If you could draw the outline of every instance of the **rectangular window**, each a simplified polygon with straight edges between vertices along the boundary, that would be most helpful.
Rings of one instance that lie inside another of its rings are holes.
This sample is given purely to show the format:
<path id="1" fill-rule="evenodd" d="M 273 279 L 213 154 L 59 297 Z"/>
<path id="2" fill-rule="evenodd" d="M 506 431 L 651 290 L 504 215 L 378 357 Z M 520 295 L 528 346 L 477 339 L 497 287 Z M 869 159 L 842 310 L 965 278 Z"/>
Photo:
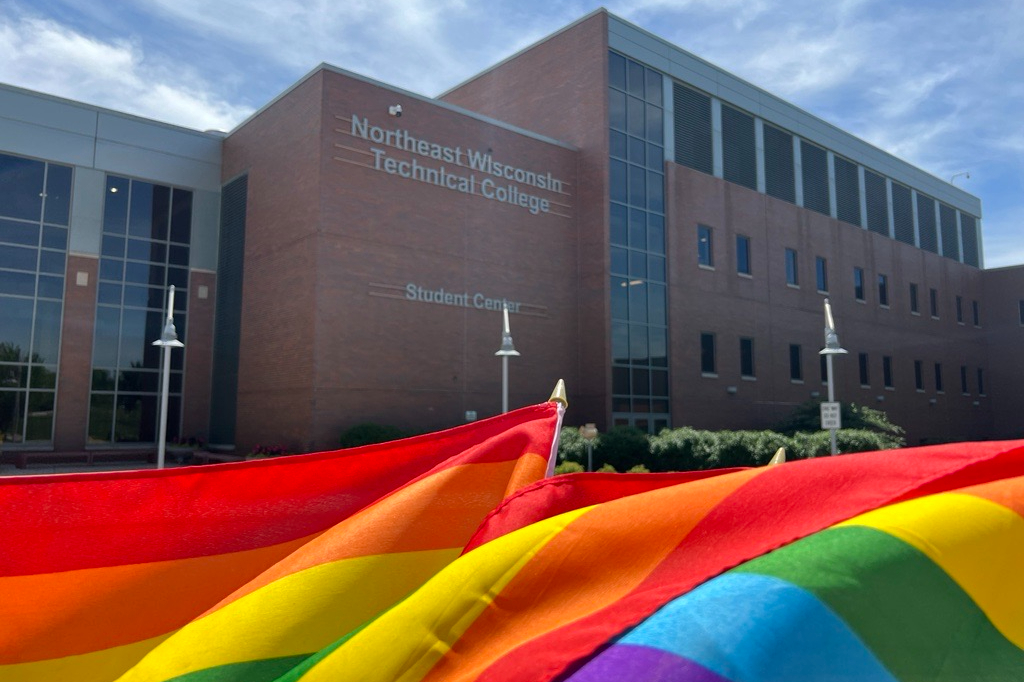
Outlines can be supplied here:
<path id="1" fill-rule="evenodd" d="M 915 360 L 914 363 L 915 389 L 919 391 L 924 391 L 923 378 L 923 363 L 919 360 Z"/>
<path id="2" fill-rule="evenodd" d="M 788 285 L 793 286 L 799 286 L 799 280 L 797 258 L 797 253 L 795 249 L 785 248 L 785 255 L 786 279 Z"/>
<path id="3" fill-rule="evenodd" d="M 888 291 L 888 282 L 887 275 L 879 274 L 878 277 L 878 290 L 879 306 L 889 306 Z"/>
<path id="4" fill-rule="evenodd" d="M 984 385 L 984 378 L 983 369 L 979 367 L 977 370 L 977 377 L 978 393 L 982 396 L 986 395 Z"/>
<path id="5" fill-rule="evenodd" d="M 980 327 L 980 303 L 975 299 L 972 303 L 972 309 L 973 325 L 976 327 Z"/>
<path id="6" fill-rule="evenodd" d="M 716 375 L 716 348 L 715 335 L 712 333 L 701 333 L 700 337 L 701 347 L 701 374 Z"/>
<path id="7" fill-rule="evenodd" d="M 713 252 L 712 231 L 710 227 L 703 225 L 698 225 L 698 261 L 699 265 L 710 267 L 714 267 Z"/>
<path id="8" fill-rule="evenodd" d="M 854 291 L 856 300 L 861 301 L 865 301 L 864 284 L 864 273 L 863 269 L 859 267 L 855 267 L 853 272 L 854 286 Z"/>
<path id="9" fill-rule="evenodd" d="M 816 279 L 817 291 L 824 293 L 828 292 L 827 263 L 825 258 L 821 257 L 816 257 Z"/>
<path id="10" fill-rule="evenodd" d="M 1019 300 L 1019 324 L 1024 326 L 1024 300 Z"/>
<path id="11" fill-rule="evenodd" d="M 859 370 L 860 386 L 865 387 L 870 385 L 869 370 L 869 358 L 867 353 L 859 353 Z"/>
<path id="12" fill-rule="evenodd" d="M 930 313 L 932 318 L 938 319 L 939 317 L 937 290 L 933 288 L 929 290 Z"/>
<path id="13" fill-rule="evenodd" d="M 955 298 L 956 320 L 958 324 L 963 324 L 963 314 L 962 297 L 958 295 Z"/>
<path id="14" fill-rule="evenodd" d="M 737 273 L 747 275 L 751 275 L 751 269 L 750 238 L 742 235 L 737 235 L 736 242 L 736 257 Z"/>
<path id="15" fill-rule="evenodd" d="M 962 365 L 960 369 L 961 390 L 964 395 L 969 395 L 968 382 L 968 369 L 966 365 Z"/>
<path id="16" fill-rule="evenodd" d="M 790 344 L 790 375 L 791 381 L 803 382 L 802 365 L 802 349 L 800 345 L 796 344 Z"/>
<path id="17" fill-rule="evenodd" d="M 883 356 L 883 383 L 885 388 L 893 388 L 892 360 L 892 356 Z"/>
<path id="18" fill-rule="evenodd" d="M 741 376 L 747 378 L 755 378 L 754 351 L 754 340 L 751 338 L 740 338 L 740 354 Z"/>
<path id="19" fill-rule="evenodd" d="M 943 392 L 942 372 L 942 368 L 941 363 L 935 363 L 934 367 L 935 381 L 935 388 L 937 392 Z"/>
<path id="20" fill-rule="evenodd" d="M 912 313 L 919 314 L 918 293 L 918 286 L 914 283 L 910 283 L 909 287 L 910 303 L 910 309 Z"/>

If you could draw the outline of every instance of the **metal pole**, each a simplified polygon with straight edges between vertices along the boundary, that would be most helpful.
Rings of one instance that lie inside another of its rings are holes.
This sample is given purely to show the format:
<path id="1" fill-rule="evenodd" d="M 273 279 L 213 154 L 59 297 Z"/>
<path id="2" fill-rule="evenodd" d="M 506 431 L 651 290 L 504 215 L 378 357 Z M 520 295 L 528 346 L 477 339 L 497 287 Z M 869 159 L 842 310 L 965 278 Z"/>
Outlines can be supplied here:
<path id="1" fill-rule="evenodd" d="M 828 398 L 829 402 L 834 402 L 833 364 L 833 354 L 826 354 L 827 381 L 828 387 Z M 832 428 L 830 430 L 830 446 L 832 455 L 838 454 L 836 434 L 836 429 Z"/>
<path id="2" fill-rule="evenodd" d="M 508 404 L 509 400 L 508 395 L 508 356 L 503 354 L 502 359 L 502 413 L 508 413 Z"/>
<path id="3" fill-rule="evenodd" d="M 593 472 L 592 455 L 592 451 L 593 447 L 592 442 L 588 440 L 587 443 L 587 455 L 588 457 L 587 472 Z"/>
<path id="4" fill-rule="evenodd" d="M 165 463 L 166 433 L 169 393 L 170 357 L 170 347 L 161 345 L 162 363 L 162 382 L 160 412 L 160 421 L 158 441 L 157 468 L 162 469 Z M 169 289 L 167 312 L 165 318 L 166 324 L 172 321 L 175 292 L 175 288 L 173 284 Z"/>

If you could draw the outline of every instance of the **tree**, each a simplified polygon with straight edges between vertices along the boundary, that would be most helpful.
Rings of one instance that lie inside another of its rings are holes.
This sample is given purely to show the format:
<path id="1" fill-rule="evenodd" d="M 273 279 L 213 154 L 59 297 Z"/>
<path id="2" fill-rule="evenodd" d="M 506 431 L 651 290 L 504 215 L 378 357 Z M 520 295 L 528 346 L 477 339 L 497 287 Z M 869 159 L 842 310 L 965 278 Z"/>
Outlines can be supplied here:
<path id="1" fill-rule="evenodd" d="M 863 430 L 879 434 L 888 447 L 903 447 L 905 443 L 905 430 L 889 420 L 885 412 L 851 403 L 842 403 L 841 414 L 843 430 Z M 774 431 L 791 436 L 797 433 L 811 433 L 820 431 L 820 400 L 810 400 L 801 404 L 786 418 L 775 426 Z"/>

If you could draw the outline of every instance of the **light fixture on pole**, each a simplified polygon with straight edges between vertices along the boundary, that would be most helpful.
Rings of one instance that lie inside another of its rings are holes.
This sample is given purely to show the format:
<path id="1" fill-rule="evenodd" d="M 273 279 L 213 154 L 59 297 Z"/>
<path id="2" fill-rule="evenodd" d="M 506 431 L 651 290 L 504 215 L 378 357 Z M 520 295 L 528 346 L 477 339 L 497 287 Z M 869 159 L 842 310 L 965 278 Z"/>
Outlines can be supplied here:
<path id="1" fill-rule="evenodd" d="M 161 380 L 162 387 L 161 392 L 160 417 L 158 440 L 158 449 L 157 468 L 164 468 L 166 444 L 166 431 L 169 395 L 170 360 L 170 352 L 172 348 L 183 348 L 184 344 L 178 340 L 173 318 L 175 285 L 169 287 L 165 324 L 160 338 L 151 344 L 160 347 L 162 367 Z"/>
<path id="2" fill-rule="evenodd" d="M 593 442 L 598 434 L 598 430 L 595 423 L 588 423 L 583 426 L 579 427 L 579 431 L 586 444 L 587 452 L 587 472 L 593 471 L 592 453 L 593 451 Z"/>
<path id="3" fill-rule="evenodd" d="M 508 412 L 508 358 L 511 356 L 519 356 L 520 354 L 514 347 L 510 329 L 508 309 L 506 305 L 503 309 L 503 329 L 500 349 L 494 354 L 502 358 L 502 413 Z"/>
<path id="4" fill-rule="evenodd" d="M 833 355 L 840 354 L 845 354 L 849 352 L 840 346 L 829 301 L 826 297 L 824 301 L 825 319 L 825 348 L 818 354 L 826 356 L 826 368 L 828 392 L 828 402 L 821 405 L 821 416 L 822 428 L 830 430 L 830 443 L 831 455 L 838 454 L 836 438 L 836 432 L 841 426 L 841 416 L 840 404 L 835 402 L 833 372 Z"/>

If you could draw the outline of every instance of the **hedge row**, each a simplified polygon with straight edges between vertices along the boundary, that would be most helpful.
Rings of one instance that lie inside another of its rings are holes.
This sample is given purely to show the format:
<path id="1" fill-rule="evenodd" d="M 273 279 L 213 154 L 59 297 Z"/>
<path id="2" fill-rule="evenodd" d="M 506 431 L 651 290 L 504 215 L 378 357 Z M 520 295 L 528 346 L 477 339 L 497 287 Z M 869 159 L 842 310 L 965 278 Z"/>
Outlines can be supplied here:
<path id="1" fill-rule="evenodd" d="M 608 465 L 621 472 L 641 465 L 653 472 L 697 470 L 743 466 L 760 466 L 766 464 L 780 447 L 785 448 L 788 461 L 828 455 L 830 451 L 829 433 L 825 431 L 795 433 L 790 436 L 772 431 L 702 431 L 687 427 L 664 431 L 652 437 L 637 429 L 618 427 L 598 436 L 593 445 L 593 464 L 595 469 Z M 838 449 L 843 453 L 890 449 L 902 446 L 902 441 L 889 435 L 867 430 L 843 429 L 837 433 Z M 586 445 L 576 428 L 568 427 L 562 429 L 559 446 L 559 461 L 586 465 Z"/>

